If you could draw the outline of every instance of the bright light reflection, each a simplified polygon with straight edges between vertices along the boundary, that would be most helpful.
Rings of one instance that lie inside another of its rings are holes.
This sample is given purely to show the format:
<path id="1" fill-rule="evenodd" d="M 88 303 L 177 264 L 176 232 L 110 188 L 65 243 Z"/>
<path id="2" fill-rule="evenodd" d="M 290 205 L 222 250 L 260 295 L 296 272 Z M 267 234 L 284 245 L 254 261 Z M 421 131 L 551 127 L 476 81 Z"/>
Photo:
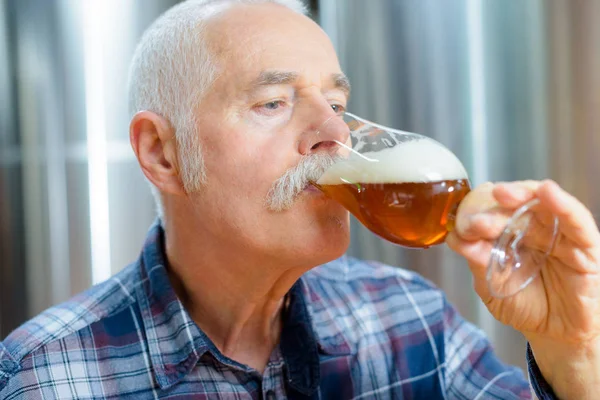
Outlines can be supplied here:
<path id="1" fill-rule="evenodd" d="M 106 24 L 106 1 L 100 0 L 81 1 L 84 53 L 86 109 L 89 192 L 91 243 L 92 283 L 96 284 L 109 278 L 111 274 L 110 258 L 109 214 L 105 115 L 104 100 L 103 51 L 103 38 L 105 34 L 103 28 Z"/>
<path id="2" fill-rule="evenodd" d="M 484 182 L 488 180 L 487 145 L 487 126 L 485 80 L 483 17 L 482 0 L 468 0 L 467 7 L 467 21 L 469 58 L 469 72 L 471 107 L 471 126 L 473 162 L 471 174 L 471 181 L 476 185 Z"/>
<path id="3" fill-rule="evenodd" d="M 468 48 L 471 113 L 472 166 L 470 180 L 474 186 L 489 180 L 489 167 L 487 154 L 488 150 L 487 138 L 488 132 L 487 125 L 485 73 L 484 35 L 483 24 L 483 0 L 467 0 L 467 26 Z M 492 342 L 495 342 L 497 324 L 489 312 L 482 303 L 478 303 L 478 321 Z"/>

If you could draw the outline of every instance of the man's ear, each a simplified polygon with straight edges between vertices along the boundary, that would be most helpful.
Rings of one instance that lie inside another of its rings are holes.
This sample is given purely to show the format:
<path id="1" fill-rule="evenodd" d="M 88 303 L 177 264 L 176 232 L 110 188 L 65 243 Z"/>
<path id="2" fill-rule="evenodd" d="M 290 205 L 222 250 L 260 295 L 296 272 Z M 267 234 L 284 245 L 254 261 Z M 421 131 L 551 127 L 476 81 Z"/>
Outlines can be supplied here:
<path id="1" fill-rule="evenodd" d="M 130 123 L 130 140 L 132 147 L 144 174 L 160 191 L 178 195 L 185 194 L 179 173 L 176 147 L 175 132 L 170 123 L 160 115 L 149 111 L 142 111 L 135 114 Z"/>

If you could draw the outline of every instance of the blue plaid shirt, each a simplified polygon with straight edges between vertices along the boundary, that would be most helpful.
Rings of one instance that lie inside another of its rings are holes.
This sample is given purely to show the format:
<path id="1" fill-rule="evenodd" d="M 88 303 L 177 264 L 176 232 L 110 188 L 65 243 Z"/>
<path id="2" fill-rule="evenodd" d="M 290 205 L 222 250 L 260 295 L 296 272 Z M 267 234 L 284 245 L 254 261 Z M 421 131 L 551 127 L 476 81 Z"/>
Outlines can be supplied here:
<path id="1" fill-rule="evenodd" d="M 87 399 L 91 398 L 174 399 L 413 399 L 519 399 L 531 397 L 529 384 L 518 369 L 504 365 L 497 359 L 482 332 L 461 318 L 439 290 L 423 279 L 408 271 L 345 257 L 307 272 L 290 290 L 288 305 L 284 311 L 280 344 L 273 352 L 263 374 L 222 354 L 192 320 L 176 296 L 167 275 L 162 230 L 156 223 L 151 229 L 139 260 L 105 282 L 43 313 L 16 330 L 0 344 L 0 399 Z M 529 351 L 531 386 L 539 398 L 553 398 Z"/>

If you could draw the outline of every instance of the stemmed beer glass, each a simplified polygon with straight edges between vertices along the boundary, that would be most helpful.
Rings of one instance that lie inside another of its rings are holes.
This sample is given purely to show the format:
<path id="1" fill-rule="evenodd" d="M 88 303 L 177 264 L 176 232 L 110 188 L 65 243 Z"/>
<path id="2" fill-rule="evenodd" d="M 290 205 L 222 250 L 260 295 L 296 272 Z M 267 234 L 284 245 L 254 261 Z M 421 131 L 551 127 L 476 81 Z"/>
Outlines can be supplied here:
<path id="1" fill-rule="evenodd" d="M 426 248 L 443 242 L 448 232 L 453 230 L 458 206 L 470 190 L 470 185 L 465 168 L 456 156 L 440 143 L 428 137 L 385 127 L 368 121 L 346 111 L 341 117 L 348 126 L 350 133 L 348 143 L 337 142 L 338 150 L 333 165 L 313 184 L 328 196 L 338 202 L 347 209 L 366 227 L 377 235 L 400 246 L 416 248 Z M 487 269 L 487 280 L 490 291 L 495 297 L 506 297 L 516 294 L 528 285 L 536 276 L 552 250 L 558 231 L 558 218 L 540 209 L 538 200 L 532 200 L 514 212 L 508 220 L 506 227 L 496 241 Z M 495 209 L 488 212 L 506 214 L 514 211 Z M 331 119 L 322 124 L 321 131 Z"/>

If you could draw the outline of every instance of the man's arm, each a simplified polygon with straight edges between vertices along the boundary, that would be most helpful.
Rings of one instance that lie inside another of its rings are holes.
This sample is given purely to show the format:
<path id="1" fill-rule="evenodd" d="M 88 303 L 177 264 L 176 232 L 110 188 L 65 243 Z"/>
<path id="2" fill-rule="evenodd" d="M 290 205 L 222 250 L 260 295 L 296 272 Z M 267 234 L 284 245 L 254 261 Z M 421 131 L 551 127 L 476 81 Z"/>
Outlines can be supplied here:
<path id="1" fill-rule="evenodd" d="M 551 340 L 543 338 L 538 338 L 530 341 L 529 351 L 531 358 L 535 358 L 541 376 L 545 377 L 549 387 L 551 386 L 558 399 L 596 399 L 600 390 L 600 349 L 597 343 L 568 345 L 563 342 L 557 343 Z"/>
<path id="2" fill-rule="evenodd" d="M 449 247 L 466 258 L 474 278 L 474 288 L 490 312 L 495 318 L 521 332 L 528 341 L 540 373 L 558 397 L 564 400 L 573 399 L 597 399 L 600 388 L 600 232 L 590 211 L 577 199 L 551 181 L 525 181 L 482 185 L 470 192 L 460 205 L 457 216 L 455 231 L 449 234 L 446 242 Z M 487 279 L 487 268 L 494 243 L 506 225 L 506 213 L 497 210 L 515 210 L 534 199 L 539 202 L 535 211 L 539 229 L 532 232 L 542 238 L 556 233 L 556 238 L 548 257 L 544 259 L 538 274 L 525 289 L 512 296 L 502 298 L 494 296 L 490 290 Z M 554 232 L 555 227 L 548 215 L 554 215 L 558 221 L 558 232 Z"/>

